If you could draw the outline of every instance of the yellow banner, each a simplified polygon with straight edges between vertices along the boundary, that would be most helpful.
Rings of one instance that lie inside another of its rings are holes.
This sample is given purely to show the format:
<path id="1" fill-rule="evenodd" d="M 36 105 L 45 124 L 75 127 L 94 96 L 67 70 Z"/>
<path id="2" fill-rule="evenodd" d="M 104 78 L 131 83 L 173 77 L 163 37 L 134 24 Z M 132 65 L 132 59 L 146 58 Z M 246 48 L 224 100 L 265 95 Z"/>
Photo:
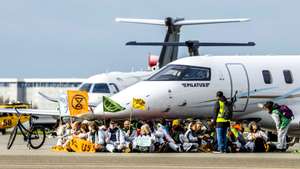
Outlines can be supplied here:
<path id="1" fill-rule="evenodd" d="M 96 152 L 94 144 L 88 141 L 82 139 L 76 138 L 72 138 L 70 141 L 70 148 L 75 152 Z"/>
<path id="2" fill-rule="evenodd" d="M 69 90 L 67 91 L 68 97 L 68 106 L 70 113 L 71 116 L 75 116 L 89 112 L 88 111 L 88 93 L 85 91 L 73 90 Z"/>
<path id="3" fill-rule="evenodd" d="M 141 110 L 145 110 L 145 101 L 143 99 L 139 98 L 133 98 L 132 104 L 132 108 L 135 109 Z"/>
<path id="4" fill-rule="evenodd" d="M 52 149 L 53 151 L 64 152 L 89 152 L 94 153 L 96 152 L 95 145 L 92 143 L 88 141 L 74 137 L 70 140 L 70 142 L 65 146 L 67 147 L 59 146 L 53 146 Z"/>

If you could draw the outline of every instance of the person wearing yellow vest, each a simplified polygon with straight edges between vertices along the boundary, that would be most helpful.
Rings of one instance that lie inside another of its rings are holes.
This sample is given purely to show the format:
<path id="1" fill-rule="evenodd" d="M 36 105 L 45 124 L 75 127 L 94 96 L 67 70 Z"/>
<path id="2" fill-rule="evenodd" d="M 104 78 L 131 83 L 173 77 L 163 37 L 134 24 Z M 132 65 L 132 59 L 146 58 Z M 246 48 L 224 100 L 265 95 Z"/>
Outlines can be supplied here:
<path id="1" fill-rule="evenodd" d="M 229 104 L 225 96 L 224 96 L 222 91 L 218 91 L 216 95 L 217 96 L 217 100 L 214 107 L 214 111 L 215 115 L 213 120 L 216 126 L 217 140 L 218 148 L 218 152 L 222 153 L 226 153 L 227 149 L 227 132 L 230 125 L 230 118 L 232 118 L 227 115 L 233 112 L 227 112 L 231 110 L 229 109 L 228 108 L 228 104 Z"/>

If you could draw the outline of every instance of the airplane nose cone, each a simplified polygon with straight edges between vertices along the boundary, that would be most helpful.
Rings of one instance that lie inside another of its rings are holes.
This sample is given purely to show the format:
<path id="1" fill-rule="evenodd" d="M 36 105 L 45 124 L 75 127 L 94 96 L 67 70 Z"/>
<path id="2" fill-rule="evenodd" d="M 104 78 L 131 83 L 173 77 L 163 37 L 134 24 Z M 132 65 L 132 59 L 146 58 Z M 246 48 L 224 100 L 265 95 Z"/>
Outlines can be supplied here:
<path id="1" fill-rule="evenodd" d="M 103 118 L 103 117 L 108 118 L 137 118 L 141 119 L 156 116 L 163 111 L 167 109 L 169 102 L 169 96 L 168 89 L 164 87 L 158 82 L 142 81 L 130 87 L 125 89 L 114 95 L 109 98 L 110 102 L 107 103 L 103 102 L 98 105 L 93 113 L 97 116 Z M 132 107 L 133 101 L 134 98 L 146 103 L 143 108 L 139 109 Z"/>

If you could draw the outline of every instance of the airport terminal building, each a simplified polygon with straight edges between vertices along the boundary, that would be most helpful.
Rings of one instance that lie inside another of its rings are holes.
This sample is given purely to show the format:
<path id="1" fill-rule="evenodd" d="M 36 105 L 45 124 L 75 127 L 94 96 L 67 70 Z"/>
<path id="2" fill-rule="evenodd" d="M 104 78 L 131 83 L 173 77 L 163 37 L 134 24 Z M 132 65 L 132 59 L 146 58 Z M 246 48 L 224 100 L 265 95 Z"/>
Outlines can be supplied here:
<path id="1" fill-rule="evenodd" d="M 2 78 L 0 81 L 0 103 L 21 102 L 31 103 L 34 108 L 45 109 L 53 109 L 57 108 L 57 104 L 49 101 L 41 96 L 39 92 L 51 97 L 57 97 L 61 94 L 66 93 L 67 90 L 77 89 L 84 79 L 74 78 L 64 78 L 50 79 L 42 78 L 44 79 L 32 78 L 24 79 L 10 78 L 6 79 Z"/>

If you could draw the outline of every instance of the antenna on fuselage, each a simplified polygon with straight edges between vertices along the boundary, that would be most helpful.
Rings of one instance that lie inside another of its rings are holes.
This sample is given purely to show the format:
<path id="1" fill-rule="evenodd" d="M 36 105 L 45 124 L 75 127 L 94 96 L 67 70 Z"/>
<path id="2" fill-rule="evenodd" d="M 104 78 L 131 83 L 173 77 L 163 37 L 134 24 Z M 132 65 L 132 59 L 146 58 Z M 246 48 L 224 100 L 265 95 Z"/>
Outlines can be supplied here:
<path id="1" fill-rule="evenodd" d="M 184 46 L 188 47 L 188 51 L 190 56 L 199 56 L 199 47 L 202 46 L 210 47 L 221 46 L 225 47 L 236 46 L 236 47 L 241 46 L 255 46 L 255 42 L 241 43 L 227 43 L 209 42 L 200 42 L 196 40 L 188 40 L 190 41 L 182 42 L 137 42 L 135 41 L 127 42 L 126 45 L 137 46 L 175 46 L 179 47 L 180 46 Z"/>
<path id="2" fill-rule="evenodd" d="M 119 22 L 131 23 L 142 24 L 158 25 L 167 27 L 167 32 L 165 36 L 164 43 L 179 42 L 180 38 L 180 30 L 182 26 L 189 25 L 196 25 L 213 24 L 226 23 L 243 22 L 250 21 L 250 19 L 246 18 L 227 19 L 223 19 L 199 20 L 186 20 L 183 18 L 176 18 L 168 17 L 163 20 L 159 19 L 142 19 L 120 18 L 116 18 L 116 21 Z M 178 54 L 178 46 L 176 45 L 163 45 L 159 58 L 159 68 L 160 68 L 169 63 L 175 60 L 177 60 Z"/>

